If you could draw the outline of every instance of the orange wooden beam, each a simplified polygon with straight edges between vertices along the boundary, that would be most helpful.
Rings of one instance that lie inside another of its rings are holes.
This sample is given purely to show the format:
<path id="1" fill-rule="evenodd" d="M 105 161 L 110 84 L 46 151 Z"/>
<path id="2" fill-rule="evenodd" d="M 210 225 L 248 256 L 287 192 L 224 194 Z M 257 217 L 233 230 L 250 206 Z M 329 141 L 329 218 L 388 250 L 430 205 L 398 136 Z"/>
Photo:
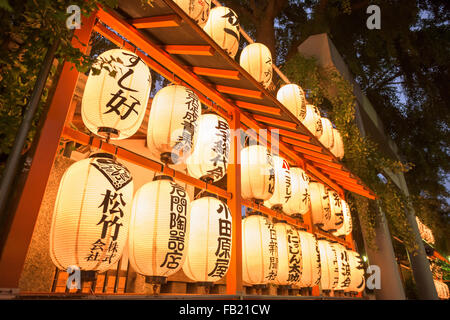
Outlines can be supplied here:
<path id="1" fill-rule="evenodd" d="M 253 115 L 253 118 L 257 121 L 263 122 L 269 124 L 286 128 L 292 129 L 296 129 L 297 127 L 297 125 L 295 123 L 283 120 L 276 119 L 269 117 L 258 115 Z"/>
<path id="2" fill-rule="evenodd" d="M 306 165 L 306 171 L 309 172 L 317 178 L 322 181 L 331 188 L 335 190 L 339 195 L 343 196 L 344 192 L 341 187 L 340 187 L 330 179 L 323 174 L 316 168 L 311 164 L 307 162 Z"/>
<path id="3" fill-rule="evenodd" d="M 214 50 L 211 46 L 206 45 L 162 45 L 164 46 L 160 46 L 160 48 L 171 54 L 182 55 L 190 55 L 209 56 L 213 56 L 215 51 Z"/>
<path id="4" fill-rule="evenodd" d="M 214 77 L 226 79 L 237 80 L 241 79 L 240 78 L 239 71 L 233 70 L 217 69 L 213 68 L 195 67 L 190 67 L 190 70 L 197 75 Z"/>
<path id="5" fill-rule="evenodd" d="M 340 169 L 344 168 L 343 167 L 341 164 L 325 160 L 315 157 L 308 155 L 304 155 L 304 158 L 311 161 L 327 165 L 328 166 Z"/>
<path id="6" fill-rule="evenodd" d="M 316 164 L 315 166 L 324 170 L 334 175 L 335 174 L 343 177 L 352 178 L 351 173 L 351 172 L 338 169 L 334 168 L 324 165 L 320 164 Z"/>
<path id="7" fill-rule="evenodd" d="M 281 110 L 277 108 L 268 106 L 250 103 L 236 100 L 235 102 L 234 100 L 234 104 L 243 109 L 255 111 L 278 116 L 281 114 Z"/>
<path id="8" fill-rule="evenodd" d="M 145 17 L 141 18 L 133 19 L 129 21 L 135 28 L 140 29 L 156 28 L 165 27 L 176 27 L 180 26 L 181 22 L 181 18 L 177 15 L 172 14 L 172 15 L 157 16 L 151 17 Z"/>
<path id="9" fill-rule="evenodd" d="M 221 85 L 215 85 L 215 89 L 220 92 L 229 94 L 236 95 L 258 99 L 262 99 L 263 95 L 263 93 L 259 91 L 253 90 L 244 89 L 240 88 L 227 86 Z"/>
<path id="10" fill-rule="evenodd" d="M 286 143 L 303 148 L 318 152 L 322 152 L 323 150 L 324 149 L 320 146 L 315 145 L 310 143 L 299 141 L 295 139 L 283 137 L 282 136 L 281 140 Z"/>
<path id="11" fill-rule="evenodd" d="M 134 51 L 135 47 L 123 39 L 115 33 L 102 24 L 100 23 L 96 23 L 94 27 L 94 31 L 98 33 L 109 40 L 115 44 L 120 48 L 122 48 L 126 49 L 130 51 Z"/>
<path id="12" fill-rule="evenodd" d="M 303 134 L 297 133 L 290 131 L 282 129 L 276 129 L 279 130 L 279 134 L 286 137 L 291 138 L 302 141 L 306 142 L 310 142 L 311 141 L 311 137 Z M 277 128 L 269 127 L 271 129 L 275 129 Z"/>
<path id="13" fill-rule="evenodd" d="M 299 147 L 294 146 L 293 148 L 294 150 L 303 154 L 310 155 L 315 157 L 320 158 L 324 160 L 331 161 L 333 158 L 331 156 L 320 153 L 307 149 Z"/>

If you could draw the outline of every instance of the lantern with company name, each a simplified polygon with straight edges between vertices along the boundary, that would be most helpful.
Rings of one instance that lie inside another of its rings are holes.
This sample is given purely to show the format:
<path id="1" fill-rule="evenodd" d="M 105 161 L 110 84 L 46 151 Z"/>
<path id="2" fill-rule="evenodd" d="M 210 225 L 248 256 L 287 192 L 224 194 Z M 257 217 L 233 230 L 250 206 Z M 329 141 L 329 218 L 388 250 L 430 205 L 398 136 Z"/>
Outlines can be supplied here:
<path id="1" fill-rule="evenodd" d="M 201 27 L 205 25 L 208 19 L 211 5 L 211 0 L 174 0 L 175 3 L 184 11 Z"/>
<path id="2" fill-rule="evenodd" d="M 183 266 L 183 270 L 187 277 L 198 282 L 214 282 L 219 280 L 224 277 L 227 272 L 229 266 L 231 254 L 232 232 L 232 217 L 227 205 L 218 199 L 210 196 L 206 196 L 196 200 L 191 203 L 190 221 L 190 232 L 186 259 Z"/>
<path id="3" fill-rule="evenodd" d="M 329 241 L 323 240 L 318 240 L 318 246 L 320 255 L 321 269 L 321 279 L 320 281 L 322 290 L 331 290 L 335 288 L 338 284 L 339 280 L 339 273 L 337 253 L 333 245 Z"/>
<path id="4" fill-rule="evenodd" d="M 190 215 L 189 198 L 185 190 L 168 176 L 161 175 L 156 177 L 150 182 L 138 189 L 133 200 L 133 204 L 128 245 L 130 265 L 139 273 L 146 276 L 149 282 L 158 282 L 173 274 L 182 268 L 186 255 L 189 231 Z"/>
<path id="5" fill-rule="evenodd" d="M 133 184 L 131 175 L 127 168 L 115 160 L 113 156 L 106 154 L 94 154 L 90 158 L 79 161 L 71 165 L 64 174 L 61 180 L 54 208 L 50 233 L 50 255 L 53 262 L 59 269 L 66 270 L 69 266 L 76 265 L 83 271 L 97 271 L 101 272 L 107 270 L 119 260 L 127 240 L 133 192 Z"/>
<path id="6" fill-rule="evenodd" d="M 342 138 L 338 130 L 333 128 L 333 136 L 334 142 L 332 147 L 330 150 L 336 158 L 341 159 L 343 158 L 344 154 L 344 147 L 343 143 Z"/>
<path id="7" fill-rule="evenodd" d="M 330 232 L 334 232 L 341 228 L 344 220 L 343 215 L 342 200 L 337 192 L 333 190 L 329 189 L 328 188 L 328 192 L 330 204 L 330 211 L 331 217 L 327 225 L 326 225 L 322 228 Z"/>
<path id="8" fill-rule="evenodd" d="M 348 288 L 351 282 L 351 276 L 350 259 L 348 254 L 348 250 L 342 245 L 338 243 L 333 243 L 332 245 L 336 251 L 337 259 L 337 264 L 339 271 L 339 276 L 337 284 L 334 286 L 334 290 L 344 290 Z"/>
<path id="9" fill-rule="evenodd" d="M 299 214 L 303 214 L 307 213 L 310 209 L 309 181 L 309 178 L 305 172 L 300 168 L 294 167 L 296 168 L 290 168 L 291 180 L 292 191 L 292 195 L 290 199 L 282 206 L 284 212 L 290 215 Z"/>
<path id="10" fill-rule="evenodd" d="M 331 212 L 329 196 L 328 188 L 324 185 L 320 183 L 316 182 L 311 182 L 309 185 L 310 196 L 311 200 L 311 210 L 313 223 L 321 228 L 325 228 L 329 226 L 331 222 Z"/>
<path id="11" fill-rule="evenodd" d="M 363 261 L 360 255 L 356 251 L 347 250 L 348 257 L 350 266 L 351 280 L 349 286 L 344 290 L 347 292 L 363 292 L 365 285 L 364 270 L 364 266 Z"/>
<path id="12" fill-rule="evenodd" d="M 334 145 L 333 128 L 332 124 L 330 120 L 324 117 L 321 117 L 321 121 L 322 127 L 323 132 L 319 139 L 319 140 L 327 149 L 331 149 Z"/>
<path id="13" fill-rule="evenodd" d="M 272 156 L 266 147 L 261 145 L 251 145 L 241 150 L 241 194 L 243 199 L 253 199 L 261 201 L 269 199 L 274 194 L 275 180 L 275 176 L 273 160 Z"/>
<path id="14" fill-rule="evenodd" d="M 248 283 L 254 285 L 266 284 L 270 281 L 274 281 L 277 275 L 278 265 L 278 260 L 277 237 L 274 225 L 269 219 L 259 215 L 252 215 L 242 219 L 242 264 L 243 280 Z"/>
<path id="15" fill-rule="evenodd" d="M 240 63 L 241 67 L 249 73 L 256 81 L 260 83 L 266 88 L 268 88 L 272 80 L 272 58 L 270 50 L 264 45 L 260 43 L 254 43 L 246 46 L 242 51 L 240 58 Z"/>
<path id="16" fill-rule="evenodd" d="M 319 109 L 315 106 L 307 103 L 306 108 L 306 114 L 303 120 L 300 121 L 307 127 L 307 128 L 312 134 L 318 138 L 322 135 L 323 131 L 321 117 Z"/>
<path id="17" fill-rule="evenodd" d="M 198 133 L 194 142 L 194 149 L 192 153 L 186 161 L 189 175 L 207 181 L 219 181 L 226 173 L 229 159 L 229 154 L 231 139 L 229 126 L 226 120 L 219 116 L 214 114 L 205 114 L 200 116 Z"/>
<path id="18" fill-rule="evenodd" d="M 274 192 L 271 198 L 265 201 L 264 204 L 267 207 L 281 210 L 283 205 L 288 202 L 292 195 L 292 190 L 290 168 L 288 162 L 284 159 L 278 156 L 273 156 L 275 173 L 275 185 Z"/>
<path id="19" fill-rule="evenodd" d="M 341 199 L 341 203 L 343 218 L 343 222 L 340 228 L 335 232 L 333 232 L 333 235 L 337 236 L 346 235 L 350 234 L 352 231 L 352 219 L 350 209 L 346 201 Z"/>
<path id="20" fill-rule="evenodd" d="M 88 77 L 82 99 L 81 112 L 83 122 L 88 129 L 95 134 L 113 139 L 124 139 L 133 135 L 140 127 L 144 117 L 148 102 L 151 86 L 151 75 L 148 67 L 135 53 L 121 49 L 112 49 L 99 55 Z M 98 74 L 96 70 L 101 70 Z"/>
<path id="21" fill-rule="evenodd" d="M 295 84 L 286 84 L 279 89 L 277 93 L 277 99 L 293 114 L 301 121 L 305 120 L 307 110 L 306 109 L 306 101 L 305 94 L 301 87 Z"/>
<path id="22" fill-rule="evenodd" d="M 299 235 L 296 229 L 286 223 L 275 223 L 274 225 L 277 237 L 278 255 L 278 269 L 276 278 L 273 282 L 279 285 L 293 285 L 299 283 L 302 271 L 302 255 Z"/>
<path id="23" fill-rule="evenodd" d="M 233 58 L 234 58 L 236 54 L 239 47 L 240 34 L 239 29 L 239 22 L 238 17 L 232 9 L 223 6 L 221 7 L 216 7 L 211 10 L 206 24 L 203 28 L 206 33 L 223 49 Z"/>
<path id="24" fill-rule="evenodd" d="M 147 147 L 154 152 L 158 153 L 164 163 L 178 163 L 186 159 L 191 152 L 195 135 L 197 131 L 198 121 L 201 111 L 201 106 L 198 97 L 192 90 L 180 85 L 170 85 L 159 90 L 153 99 L 148 122 L 147 141 Z"/>
<path id="25" fill-rule="evenodd" d="M 299 236 L 300 240 L 302 260 L 302 271 L 299 284 L 302 287 L 312 287 L 319 284 L 320 280 L 321 273 L 320 256 L 317 241 L 314 235 L 310 233 L 303 231 L 298 231 Z"/>

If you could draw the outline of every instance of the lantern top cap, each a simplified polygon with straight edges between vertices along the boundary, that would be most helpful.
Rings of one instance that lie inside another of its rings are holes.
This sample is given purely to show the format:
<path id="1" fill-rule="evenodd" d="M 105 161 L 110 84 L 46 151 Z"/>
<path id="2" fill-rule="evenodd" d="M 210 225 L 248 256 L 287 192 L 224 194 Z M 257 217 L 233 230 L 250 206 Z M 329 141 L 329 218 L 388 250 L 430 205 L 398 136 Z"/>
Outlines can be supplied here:
<path id="1" fill-rule="evenodd" d="M 116 160 L 116 157 L 113 155 L 112 154 L 99 152 L 100 153 L 95 153 L 90 155 L 89 158 L 106 158 Z"/>
<path id="2" fill-rule="evenodd" d="M 173 181 L 175 180 L 170 176 L 166 175 L 158 175 L 154 177 L 152 181 L 166 180 Z"/>

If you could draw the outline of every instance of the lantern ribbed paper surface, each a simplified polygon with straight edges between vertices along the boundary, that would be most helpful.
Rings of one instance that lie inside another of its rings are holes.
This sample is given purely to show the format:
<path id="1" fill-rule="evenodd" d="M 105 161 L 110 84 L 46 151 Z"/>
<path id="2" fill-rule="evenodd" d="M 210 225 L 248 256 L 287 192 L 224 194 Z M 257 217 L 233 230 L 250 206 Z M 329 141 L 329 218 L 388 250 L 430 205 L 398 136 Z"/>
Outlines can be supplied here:
<path id="1" fill-rule="evenodd" d="M 213 181 L 218 181 L 226 174 L 229 158 L 229 154 L 231 139 L 229 126 L 226 120 L 219 116 L 214 114 L 205 114 L 200 116 L 198 133 L 194 142 L 194 150 L 186 161 L 189 175 L 199 179 L 209 179 Z"/>
<path id="2" fill-rule="evenodd" d="M 180 85 L 170 85 L 159 90 L 153 99 L 148 122 L 147 141 L 148 148 L 171 160 L 172 164 L 186 159 L 191 152 L 197 130 L 198 120 L 201 110 L 201 106 L 198 97 L 192 90 Z"/>
<path id="3" fill-rule="evenodd" d="M 241 194 L 243 199 L 252 199 L 267 200 L 273 195 L 275 183 L 275 176 L 273 160 L 272 156 L 264 145 L 251 145 L 241 150 Z"/>
<path id="4" fill-rule="evenodd" d="M 59 269 L 66 270 L 68 266 L 77 265 L 81 270 L 104 271 L 108 269 L 119 260 L 127 240 L 133 192 L 133 184 L 130 172 L 121 164 L 108 155 L 97 154 L 96 156 L 76 162 L 67 169 L 61 180 L 54 208 L 50 233 L 50 255 L 53 262 Z"/>
<path id="5" fill-rule="evenodd" d="M 351 281 L 349 285 L 344 291 L 351 292 L 360 292 L 364 290 L 365 285 L 364 270 L 364 266 L 363 261 L 360 255 L 356 251 L 347 250 L 347 253 L 350 263 Z"/>
<path id="6" fill-rule="evenodd" d="M 306 108 L 306 114 L 304 118 L 301 122 L 305 125 L 310 132 L 318 138 L 322 135 L 323 131 L 321 117 L 319 109 L 315 106 L 307 103 Z"/>
<path id="7" fill-rule="evenodd" d="M 206 33 L 223 49 L 234 59 L 239 47 L 240 34 L 239 29 L 239 22 L 238 17 L 234 11 L 229 8 L 221 6 L 223 7 L 216 7 L 211 10 L 206 24 L 203 28 Z"/>
<path id="8" fill-rule="evenodd" d="M 81 113 L 83 122 L 88 129 L 95 134 L 106 136 L 108 132 L 111 134 L 111 139 L 124 139 L 133 135 L 140 127 L 144 117 L 148 102 L 151 86 L 151 76 L 149 68 L 137 55 L 129 51 L 121 49 L 112 49 L 99 55 L 92 68 L 101 70 L 97 76 L 92 69 L 88 77 L 82 99 Z M 115 74 L 114 78 L 111 74 Z"/>
<path id="9" fill-rule="evenodd" d="M 201 27 L 205 25 L 208 19 L 211 5 L 211 0 L 174 0 L 175 3 L 182 9 Z"/>
<path id="10" fill-rule="evenodd" d="M 317 182 L 312 182 L 309 184 L 309 188 L 311 200 L 311 210 L 313 223 L 322 227 L 326 227 L 330 225 L 331 221 L 331 213 L 329 197 L 328 188 L 322 184 Z"/>
<path id="11" fill-rule="evenodd" d="M 273 156 L 275 173 L 275 186 L 273 196 L 268 200 L 264 202 L 264 205 L 270 208 L 275 207 L 282 208 L 283 205 L 288 202 L 292 195 L 292 190 L 290 168 L 288 162 L 284 159 L 278 156 Z"/>
<path id="12" fill-rule="evenodd" d="M 277 237 L 278 255 L 278 265 L 277 276 L 273 283 L 280 285 L 289 285 L 296 284 L 300 281 L 300 277 L 302 272 L 302 254 L 300 244 L 300 239 L 296 229 L 286 223 L 276 223 L 274 224 Z"/>
<path id="13" fill-rule="evenodd" d="M 319 140 L 327 149 L 331 149 L 334 145 L 333 128 L 332 124 L 329 119 L 325 118 L 326 117 L 321 117 L 322 128 L 323 132 L 319 139 Z"/>
<path id="14" fill-rule="evenodd" d="M 302 259 L 302 271 L 299 283 L 301 287 L 312 287 L 319 284 L 320 280 L 321 273 L 320 256 L 317 241 L 315 237 L 310 233 L 303 231 L 298 231 L 300 239 Z"/>
<path id="15" fill-rule="evenodd" d="M 272 58 L 270 50 L 264 45 L 260 43 L 254 43 L 246 46 L 242 51 L 240 57 L 240 63 L 241 67 L 249 73 L 256 81 L 260 83 L 266 88 L 268 88 L 272 80 Z"/>
<path id="16" fill-rule="evenodd" d="M 343 218 L 343 222 L 341 226 L 337 231 L 332 234 L 336 236 L 346 235 L 350 234 L 352 231 L 352 219 L 350 209 L 346 201 L 341 199 L 341 203 Z"/>
<path id="17" fill-rule="evenodd" d="M 318 244 L 320 256 L 321 266 L 321 288 L 324 290 L 331 290 L 335 288 L 338 284 L 339 280 L 339 270 L 338 265 L 337 254 L 336 250 L 331 243 L 325 240 L 318 240 Z"/>
<path id="18" fill-rule="evenodd" d="M 344 155 L 344 147 L 343 143 L 342 138 L 338 130 L 333 128 L 333 136 L 334 142 L 332 147 L 330 150 L 335 157 L 339 159 L 342 159 Z"/>
<path id="19" fill-rule="evenodd" d="M 439 298 L 444 300 L 449 299 L 450 295 L 449 294 L 449 289 L 447 285 L 443 282 L 438 280 L 434 280 L 434 284 Z"/>
<path id="20" fill-rule="evenodd" d="M 190 232 L 186 259 L 183 266 L 183 270 L 187 277 L 195 281 L 202 282 L 214 282 L 219 280 L 224 277 L 228 269 L 231 255 L 232 229 L 232 217 L 227 205 L 218 199 L 211 197 L 203 197 L 196 200 L 191 203 L 190 221 Z"/>
<path id="21" fill-rule="evenodd" d="M 137 190 L 133 202 L 132 214 L 130 223 L 129 246 L 129 257 L 130 263 L 136 272 L 145 276 L 168 277 L 181 269 L 185 260 L 188 242 L 190 217 L 189 197 L 183 188 L 166 176 L 158 176 L 155 180 L 144 185 Z"/>
<path id="22" fill-rule="evenodd" d="M 333 243 L 332 245 L 335 249 L 337 256 L 337 262 L 339 270 L 339 279 L 337 284 L 334 288 L 334 290 L 343 290 L 347 289 L 351 282 L 351 275 L 350 262 L 348 254 L 348 250 L 342 245 L 337 243 Z"/>
<path id="23" fill-rule="evenodd" d="M 303 214 L 307 213 L 310 209 L 309 181 L 309 178 L 303 169 L 295 167 L 296 168 L 290 168 L 291 180 L 292 191 L 292 195 L 288 201 L 283 206 L 283 211 L 289 215 L 296 214 Z"/>
<path id="24" fill-rule="evenodd" d="M 341 228 L 343 224 L 343 214 L 342 203 L 341 199 L 339 195 L 336 191 L 329 189 L 328 188 L 328 192 L 330 204 L 330 211 L 331 217 L 326 226 L 324 226 L 324 230 L 331 231 L 329 232 L 334 232 Z"/>
<path id="25" fill-rule="evenodd" d="M 278 267 L 278 259 L 277 238 L 274 226 L 267 218 L 257 215 L 253 215 L 242 219 L 242 263 L 243 281 L 254 285 L 261 284 L 265 284 L 276 279 Z"/>
<path id="26" fill-rule="evenodd" d="M 305 95 L 301 87 L 295 84 L 286 84 L 279 89 L 277 93 L 277 99 L 294 115 L 301 121 L 305 120 L 306 114 L 306 102 Z"/>

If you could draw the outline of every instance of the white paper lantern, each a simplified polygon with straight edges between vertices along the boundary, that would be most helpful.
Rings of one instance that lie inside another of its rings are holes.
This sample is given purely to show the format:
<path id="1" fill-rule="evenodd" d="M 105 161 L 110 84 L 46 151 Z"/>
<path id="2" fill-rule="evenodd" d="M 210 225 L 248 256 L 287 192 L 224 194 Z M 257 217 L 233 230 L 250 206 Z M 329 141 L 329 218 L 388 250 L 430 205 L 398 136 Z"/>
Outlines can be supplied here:
<path id="1" fill-rule="evenodd" d="M 309 185 L 309 189 L 311 201 L 311 210 L 313 223 L 323 228 L 329 226 L 331 221 L 331 210 L 330 205 L 328 188 L 324 185 L 320 183 L 316 182 L 311 182 Z"/>
<path id="2" fill-rule="evenodd" d="M 242 220 L 242 263 L 243 281 L 253 285 L 265 284 L 276 279 L 278 266 L 278 259 L 277 238 L 274 226 L 269 219 L 259 215 L 252 215 Z"/>
<path id="3" fill-rule="evenodd" d="M 167 277 L 175 273 L 182 268 L 186 256 L 187 246 L 189 241 L 190 205 L 189 197 L 184 189 L 167 176 L 156 176 L 153 181 L 146 184 L 137 190 L 133 202 L 132 214 L 130 224 L 129 247 L 129 258 L 131 266 L 140 274 L 150 277 Z"/>
<path id="4" fill-rule="evenodd" d="M 330 211 L 331 217 L 327 224 L 323 229 L 331 232 L 335 232 L 342 227 L 344 219 L 343 216 L 342 202 L 340 197 L 338 193 L 334 190 L 328 189 L 328 192 L 330 204 Z"/>
<path id="5" fill-rule="evenodd" d="M 293 167 L 295 168 L 290 168 L 292 195 L 288 201 L 284 203 L 282 207 L 284 212 L 289 215 L 298 214 L 303 214 L 307 213 L 310 209 L 309 181 L 309 178 L 302 168 Z"/>
<path id="6" fill-rule="evenodd" d="M 320 281 L 322 290 L 331 290 L 335 288 L 338 284 L 339 280 L 339 270 L 338 265 L 337 254 L 336 250 L 329 241 L 323 240 L 318 240 L 318 244 L 320 256 L 321 266 L 321 279 Z"/>
<path id="7" fill-rule="evenodd" d="M 266 88 L 268 88 L 272 80 L 272 58 L 270 50 L 264 45 L 260 43 L 253 43 L 246 46 L 242 51 L 240 57 L 240 64 L 242 68 L 255 78 L 256 81 L 260 83 Z"/>
<path id="8" fill-rule="evenodd" d="M 278 265 L 277 276 L 273 283 L 280 285 L 293 285 L 299 283 L 302 272 L 302 255 L 299 235 L 296 229 L 286 223 L 276 223 L 274 224 L 277 237 L 278 255 Z"/>
<path id="9" fill-rule="evenodd" d="M 273 196 L 275 184 L 275 174 L 273 160 L 272 156 L 265 146 L 257 145 L 251 145 L 241 150 L 241 196 L 245 199 L 251 199 L 266 200 Z"/>
<path id="10" fill-rule="evenodd" d="M 184 11 L 201 27 L 205 25 L 208 19 L 211 5 L 211 0 L 174 0 L 175 3 Z"/>
<path id="11" fill-rule="evenodd" d="M 323 132 L 319 139 L 319 140 L 327 149 L 331 149 L 333 147 L 334 143 L 333 128 L 332 124 L 330 120 L 324 117 L 321 117 L 321 121 L 322 127 Z"/>
<path id="12" fill-rule="evenodd" d="M 219 116 L 214 114 L 205 114 L 200 116 L 199 123 L 198 133 L 194 141 L 194 150 L 186 161 L 189 175 L 202 180 L 219 181 L 226 173 L 228 164 L 231 139 L 229 126 L 226 120 Z"/>
<path id="13" fill-rule="evenodd" d="M 303 120 L 301 121 L 307 128 L 312 134 L 318 138 L 322 135 L 323 131 L 321 117 L 319 109 L 315 106 L 307 103 L 306 108 L 306 114 Z"/>
<path id="14" fill-rule="evenodd" d="M 223 7 L 216 7 L 211 10 L 206 24 L 203 28 L 206 33 L 223 49 L 233 58 L 234 58 L 236 54 L 239 47 L 240 34 L 239 29 L 239 22 L 238 17 L 234 11 L 229 8 L 221 6 Z"/>
<path id="15" fill-rule="evenodd" d="M 124 139 L 133 135 L 141 126 L 146 110 L 149 98 L 151 87 L 151 75 L 148 67 L 135 53 L 121 49 L 113 49 L 102 53 L 98 56 L 88 77 L 82 98 L 81 113 L 83 122 L 88 129 L 95 134 L 105 137 L 109 135 L 111 139 Z M 94 74 L 94 68 L 102 70 L 98 75 Z"/>
<path id="16" fill-rule="evenodd" d="M 334 142 L 332 147 L 330 150 L 335 157 L 339 159 L 342 159 L 344 155 L 344 147 L 343 143 L 342 138 L 338 130 L 333 128 L 333 136 Z"/>
<path id="17" fill-rule="evenodd" d="M 302 272 L 299 283 L 301 287 L 312 287 L 319 284 L 321 275 L 320 255 L 316 238 L 310 233 L 303 231 L 298 231 L 300 239 L 302 259 Z"/>
<path id="18" fill-rule="evenodd" d="M 349 259 L 350 265 L 351 281 L 349 285 L 345 290 L 347 292 L 361 292 L 365 289 L 364 266 L 363 261 L 360 255 L 356 251 L 347 250 L 347 254 Z"/>
<path id="19" fill-rule="evenodd" d="M 443 300 L 446 300 L 450 298 L 449 289 L 446 283 L 443 282 L 438 280 L 434 280 L 435 287 L 439 298 Z"/>
<path id="20" fill-rule="evenodd" d="M 351 276 L 350 259 L 348 255 L 348 250 L 342 245 L 338 243 L 333 243 L 332 245 L 335 249 L 337 256 L 337 262 L 339 271 L 339 275 L 338 282 L 334 288 L 334 290 L 344 290 L 348 288 L 351 282 Z"/>
<path id="21" fill-rule="evenodd" d="M 201 112 L 201 105 L 197 96 L 192 90 L 180 85 L 170 85 L 159 90 L 153 99 L 148 122 L 147 141 L 147 147 L 151 150 L 160 154 L 162 162 L 177 163 L 185 159 L 191 152 L 196 134 L 198 125 L 198 119 Z"/>
<path id="22" fill-rule="evenodd" d="M 128 232 L 133 193 L 133 183 L 131 175 L 127 168 L 116 161 L 111 155 L 103 154 L 96 154 L 87 159 L 76 162 L 67 169 L 61 180 L 54 208 L 50 233 L 50 256 L 55 265 L 62 270 L 66 270 L 69 266 L 76 265 L 82 270 L 103 272 L 116 263 L 120 258 L 128 236 Z"/>
<path id="23" fill-rule="evenodd" d="M 301 121 L 305 120 L 307 110 L 306 109 L 306 101 L 305 94 L 301 87 L 295 84 L 286 84 L 279 89 L 277 93 L 277 99 L 294 115 Z"/>
<path id="24" fill-rule="evenodd" d="M 332 234 L 336 236 L 346 235 L 350 234 L 352 231 L 352 219 L 350 209 L 346 201 L 341 199 L 341 203 L 343 218 L 343 222 L 341 226 L 337 231 Z"/>
<path id="25" fill-rule="evenodd" d="M 191 279 L 198 282 L 214 282 L 219 280 L 224 277 L 228 270 L 231 255 L 232 233 L 232 217 L 227 205 L 218 199 L 210 196 L 206 196 L 196 200 L 191 203 L 190 219 L 190 232 L 186 259 L 183 265 L 183 270 L 186 276 Z"/>
<path id="26" fill-rule="evenodd" d="M 290 169 L 289 165 L 287 161 L 281 157 L 277 156 L 273 156 L 275 173 L 275 185 L 274 192 L 271 198 L 263 203 L 267 207 L 272 208 L 277 207 L 281 209 L 283 205 L 289 201 L 292 195 L 292 190 Z"/>

